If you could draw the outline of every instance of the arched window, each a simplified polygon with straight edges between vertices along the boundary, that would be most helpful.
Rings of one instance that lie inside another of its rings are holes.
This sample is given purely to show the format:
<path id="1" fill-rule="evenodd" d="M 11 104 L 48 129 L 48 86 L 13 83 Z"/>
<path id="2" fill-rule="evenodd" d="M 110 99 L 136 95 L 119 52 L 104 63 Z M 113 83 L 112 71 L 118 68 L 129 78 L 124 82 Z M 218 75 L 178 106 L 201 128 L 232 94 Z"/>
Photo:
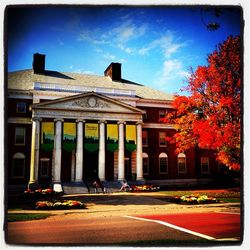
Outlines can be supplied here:
<path id="1" fill-rule="evenodd" d="M 183 153 L 179 153 L 177 157 L 178 157 L 177 159 L 178 169 L 178 173 L 186 173 L 186 155 Z"/>
<path id="2" fill-rule="evenodd" d="M 13 158 L 12 173 L 12 177 L 15 178 L 24 178 L 25 162 L 25 155 L 22 153 L 18 153 L 20 152 L 13 154 Z"/>
<path id="3" fill-rule="evenodd" d="M 166 153 L 162 152 L 159 156 L 159 170 L 160 174 L 164 174 L 168 173 L 168 155 Z"/>
<path id="4" fill-rule="evenodd" d="M 143 158 L 143 173 L 144 175 L 148 175 L 149 173 L 149 158 L 147 153 L 143 152 L 142 156 Z"/>

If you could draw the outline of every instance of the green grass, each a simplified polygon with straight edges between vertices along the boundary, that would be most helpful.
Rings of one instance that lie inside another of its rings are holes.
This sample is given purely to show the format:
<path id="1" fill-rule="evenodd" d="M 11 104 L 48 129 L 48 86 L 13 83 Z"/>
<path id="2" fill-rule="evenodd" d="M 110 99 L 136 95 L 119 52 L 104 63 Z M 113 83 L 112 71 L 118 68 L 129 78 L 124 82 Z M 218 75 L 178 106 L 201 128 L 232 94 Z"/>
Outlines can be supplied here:
<path id="1" fill-rule="evenodd" d="M 221 201 L 231 203 L 239 203 L 240 202 L 240 198 L 217 198 Z"/>
<path id="2" fill-rule="evenodd" d="M 49 213 L 9 213 L 8 216 L 8 222 L 20 221 L 24 221 L 35 220 L 44 219 L 52 215 Z"/>
<path id="3" fill-rule="evenodd" d="M 160 191 L 160 193 L 165 195 L 168 196 L 179 196 L 197 194 L 202 195 L 206 195 L 210 197 L 221 199 L 221 198 L 225 198 L 230 199 L 228 198 L 240 199 L 240 192 L 238 191 L 225 190 L 221 191 L 217 190 L 182 190 L 179 190 L 175 191 Z"/>

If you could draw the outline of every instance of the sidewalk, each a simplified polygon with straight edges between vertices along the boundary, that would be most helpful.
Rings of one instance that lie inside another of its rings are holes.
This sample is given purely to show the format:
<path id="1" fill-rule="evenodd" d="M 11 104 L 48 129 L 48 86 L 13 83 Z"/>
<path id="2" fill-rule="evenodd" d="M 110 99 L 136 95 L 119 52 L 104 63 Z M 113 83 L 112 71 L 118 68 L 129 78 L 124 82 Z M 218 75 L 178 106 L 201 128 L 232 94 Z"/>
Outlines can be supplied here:
<path id="1" fill-rule="evenodd" d="M 117 192 L 119 193 L 101 194 L 90 194 L 68 195 L 64 195 L 63 197 L 72 199 L 76 198 L 81 200 L 86 205 L 87 209 L 49 210 L 20 210 L 8 209 L 8 213 L 51 213 L 52 215 L 75 214 L 83 214 L 86 216 L 99 216 L 108 215 L 110 216 L 128 214 L 138 214 L 142 212 L 149 214 L 162 214 L 198 212 L 212 212 L 235 213 L 240 213 L 240 203 L 221 203 L 209 204 L 187 205 L 178 204 L 170 203 L 164 200 L 164 195 L 157 193 L 127 193 Z"/>

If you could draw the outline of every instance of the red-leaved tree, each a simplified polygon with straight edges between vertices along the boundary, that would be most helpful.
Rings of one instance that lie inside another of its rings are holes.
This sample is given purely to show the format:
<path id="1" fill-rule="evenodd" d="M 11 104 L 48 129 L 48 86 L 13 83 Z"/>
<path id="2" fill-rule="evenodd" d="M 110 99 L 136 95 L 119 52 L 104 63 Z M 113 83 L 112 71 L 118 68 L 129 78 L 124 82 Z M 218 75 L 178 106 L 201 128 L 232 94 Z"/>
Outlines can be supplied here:
<path id="1" fill-rule="evenodd" d="M 241 65 L 240 61 L 241 53 L 241 44 L 239 36 L 234 37 L 230 36 L 226 41 L 219 45 L 213 53 L 208 56 L 208 66 L 199 66 L 195 72 L 193 72 L 188 80 L 188 86 L 184 89 L 191 95 L 185 96 L 175 96 L 173 103 L 174 111 L 166 117 L 165 122 L 169 122 L 173 123 L 176 130 L 174 137 L 167 139 L 171 142 L 176 143 L 177 153 L 182 152 L 192 147 L 197 146 L 204 149 L 209 149 L 216 150 L 217 154 L 217 160 L 232 169 L 236 170 L 240 170 L 240 132 L 241 128 L 240 124 L 241 120 Z"/>

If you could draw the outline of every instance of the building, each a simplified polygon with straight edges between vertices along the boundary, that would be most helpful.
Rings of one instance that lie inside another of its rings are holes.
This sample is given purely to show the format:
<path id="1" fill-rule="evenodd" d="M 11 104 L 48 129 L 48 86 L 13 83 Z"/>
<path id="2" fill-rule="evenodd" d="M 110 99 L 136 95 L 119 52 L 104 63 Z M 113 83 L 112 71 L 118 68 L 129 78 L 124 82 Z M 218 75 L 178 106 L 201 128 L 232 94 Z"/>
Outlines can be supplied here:
<path id="1" fill-rule="evenodd" d="M 114 182 L 125 179 L 132 181 L 165 184 L 191 184 L 203 180 L 210 180 L 217 169 L 217 164 L 212 152 L 196 149 L 191 149 L 176 156 L 174 144 L 168 144 L 165 138 L 176 133 L 170 124 L 161 123 L 160 119 L 171 109 L 172 96 L 151 88 L 123 79 L 121 73 L 121 64 L 112 62 L 104 72 L 104 76 L 57 72 L 45 69 L 45 55 L 36 53 L 33 58 L 33 69 L 8 73 L 7 133 L 8 143 L 8 183 L 12 185 L 28 183 L 32 185 L 47 183 L 80 183 L 91 180 L 97 176 L 103 181 Z"/>

